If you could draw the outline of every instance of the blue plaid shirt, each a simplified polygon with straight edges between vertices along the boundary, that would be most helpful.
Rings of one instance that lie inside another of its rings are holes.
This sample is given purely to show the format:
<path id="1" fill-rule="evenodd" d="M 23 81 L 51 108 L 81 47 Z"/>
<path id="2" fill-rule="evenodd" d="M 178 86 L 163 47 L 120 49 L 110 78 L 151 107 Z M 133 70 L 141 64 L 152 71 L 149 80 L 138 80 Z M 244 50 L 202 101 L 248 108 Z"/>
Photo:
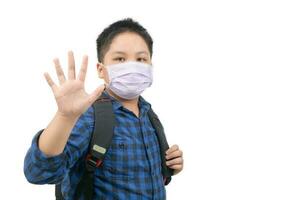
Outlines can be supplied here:
<path id="1" fill-rule="evenodd" d="M 147 200 L 161 200 L 166 199 L 164 183 L 161 172 L 161 161 L 159 147 L 155 131 L 150 122 L 147 113 L 150 108 L 150 104 L 144 100 L 140 95 L 139 100 L 139 106 L 140 116 L 136 117 L 134 113 L 123 107 L 121 103 L 104 92 L 107 95 L 111 98 L 113 109 L 117 122 L 114 131 L 113 141 L 105 156 L 103 163 L 100 167 L 95 169 L 94 192 L 94 199 L 104 200 L 105 199 L 123 199 L 130 200 L 134 199 Z M 84 162 L 86 157 L 91 137 L 94 127 L 94 108 L 91 106 L 87 111 L 80 116 L 71 133 L 64 150 L 59 156 L 47 157 L 38 147 L 38 139 L 43 130 L 40 130 L 33 139 L 32 144 L 26 155 L 24 163 L 24 172 L 28 181 L 35 184 L 53 184 L 62 183 L 62 191 L 63 195 L 66 200 L 72 200 L 78 183 L 85 168 Z"/>

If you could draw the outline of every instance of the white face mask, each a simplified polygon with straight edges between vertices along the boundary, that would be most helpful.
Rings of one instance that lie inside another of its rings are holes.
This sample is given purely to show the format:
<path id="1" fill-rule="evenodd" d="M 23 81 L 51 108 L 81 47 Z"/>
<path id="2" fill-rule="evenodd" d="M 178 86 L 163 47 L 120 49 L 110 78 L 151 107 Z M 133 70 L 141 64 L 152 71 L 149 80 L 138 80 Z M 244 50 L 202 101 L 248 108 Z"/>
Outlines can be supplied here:
<path id="1" fill-rule="evenodd" d="M 146 64 L 145 63 L 130 61 L 132 62 L 127 62 L 116 64 L 110 65 L 106 67 L 109 77 L 109 84 L 106 85 L 110 90 L 120 97 L 126 99 L 133 99 L 139 96 L 144 90 L 152 85 L 153 79 L 153 69 L 152 65 Z"/>

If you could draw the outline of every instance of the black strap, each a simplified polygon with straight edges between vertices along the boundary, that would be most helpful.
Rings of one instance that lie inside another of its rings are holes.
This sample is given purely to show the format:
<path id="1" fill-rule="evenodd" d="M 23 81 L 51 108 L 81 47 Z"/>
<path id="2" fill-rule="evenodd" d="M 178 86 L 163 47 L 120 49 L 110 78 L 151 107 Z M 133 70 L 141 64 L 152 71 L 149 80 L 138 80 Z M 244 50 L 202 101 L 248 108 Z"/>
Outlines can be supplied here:
<path id="1" fill-rule="evenodd" d="M 75 199 L 80 199 L 81 196 L 83 196 L 85 200 L 92 200 L 94 189 L 93 187 L 94 183 L 94 171 L 97 166 L 98 168 L 102 161 L 107 150 L 111 144 L 114 131 L 114 128 L 116 124 L 115 117 L 113 110 L 112 104 L 110 98 L 103 93 L 102 94 L 97 101 L 93 104 L 94 108 L 95 118 L 94 127 L 94 131 L 92 135 L 91 142 L 89 148 L 89 154 L 86 160 L 86 168 L 81 180 L 78 185 L 75 194 Z"/>
<path id="2" fill-rule="evenodd" d="M 167 185 L 171 181 L 171 177 L 174 173 L 174 170 L 168 167 L 166 164 L 165 159 L 166 161 L 165 154 L 166 156 L 165 152 L 169 149 L 169 147 L 164 131 L 164 129 L 158 117 L 151 108 L 150 108 L 148 112 L 149 119 L 151 123 L 157 134 L 157 138 L 159 143 L 160 149 L 161 158 L 162 162 L 162 174 L 165 179 L 166 179 L 165 184 Z"/>
<path id="3" fill-rule="evenodd" d="M 74 200 L 81 200 L 79 199 L 91 200 L 93 199 L 94 187 L 94 171 L 87 171 L 87 169 L 85 169 L 85 170 L 80 181 L 77 186 L 75 193 Z M 84 198 L 81 198 L 82 197 Z"/>
<path id="4" fill-rule="evenodd" d="M 63 195 L 62 197 L 61 187 L 61 183 L 57 184 L 55 186 L 55 192 L 56 200 L 64 200 Z"/>
<path id="5" fill-rule="evenodd" d="M 90 150 L 91 157 L 92 156 L 97 159 L 103 160 L 105 154 L 112 141 L 113 134 L 114 132 L 114 128 L 116 124 L 115 116 L 113 110 L 112 104 L 110 98 L 104 94 L 94 103 L 95 117 L 94 133 L 93 133 L 90 145 L 91 149 Z"/>

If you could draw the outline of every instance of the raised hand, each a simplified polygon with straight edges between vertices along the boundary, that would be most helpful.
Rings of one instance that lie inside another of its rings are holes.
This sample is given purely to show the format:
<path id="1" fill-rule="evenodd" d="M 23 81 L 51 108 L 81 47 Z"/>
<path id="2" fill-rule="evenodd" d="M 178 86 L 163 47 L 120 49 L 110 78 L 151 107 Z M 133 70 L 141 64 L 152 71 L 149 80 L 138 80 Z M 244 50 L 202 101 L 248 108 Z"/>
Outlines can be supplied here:
<path id="1" fill-rule="evenodd" d="M 85 78 L 87 70 L 88 61 L 88 57 L 86 56 L 83 57 L 82 63 L 77 79 L 76 77 L 74 56 L 72 51 L 68 51 L 68 80 L 65 76 L 58 58 L 54 59 L 54 62 L 57 75 L 59 81 L 59 85 L 56 85 L 48 73 L 44 73 L 45 78 L 52 90 L 58 107 L 58 113 L 63 116 L 71 118 L 77 118 L 90 107 L 90 106 L 101 94 L 104 89 L 104 84 L 95 89 L 91 94 L 87 94 L 84 87 Z"/>

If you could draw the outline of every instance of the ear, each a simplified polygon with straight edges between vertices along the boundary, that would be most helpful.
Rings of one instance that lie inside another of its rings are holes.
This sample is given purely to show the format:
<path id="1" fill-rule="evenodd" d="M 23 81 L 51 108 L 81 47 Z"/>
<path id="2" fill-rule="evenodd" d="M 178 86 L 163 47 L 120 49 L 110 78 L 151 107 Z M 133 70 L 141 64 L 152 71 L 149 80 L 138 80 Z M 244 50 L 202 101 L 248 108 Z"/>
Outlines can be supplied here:
<path id="1" fill-rule="evenodd" d="M 99 78 L 104 79 L 104 65 L 102 63 L 98 62 L 97 65 L 96 65 Z"/>

